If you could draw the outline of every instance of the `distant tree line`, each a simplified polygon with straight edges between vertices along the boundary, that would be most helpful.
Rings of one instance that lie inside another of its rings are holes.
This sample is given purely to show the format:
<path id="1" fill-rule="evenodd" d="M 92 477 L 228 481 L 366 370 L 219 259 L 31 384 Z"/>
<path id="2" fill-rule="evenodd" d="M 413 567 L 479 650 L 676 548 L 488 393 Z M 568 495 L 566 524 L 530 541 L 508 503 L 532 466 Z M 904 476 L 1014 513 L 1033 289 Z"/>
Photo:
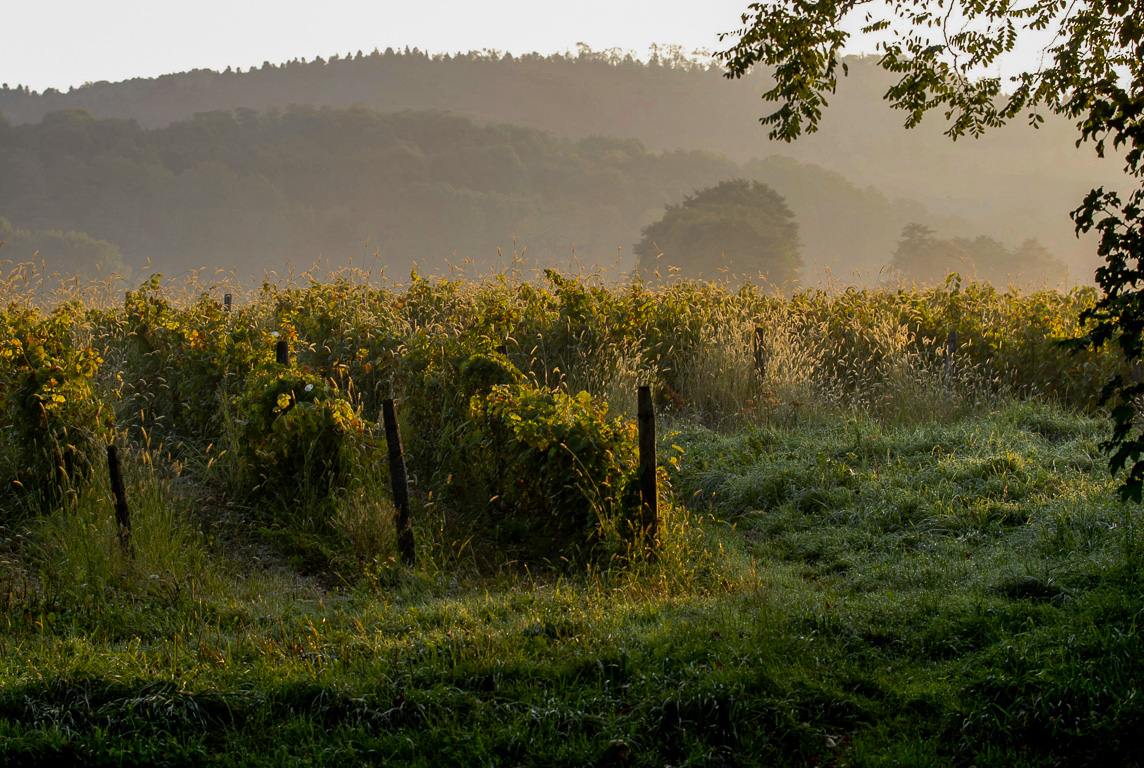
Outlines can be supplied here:
<path id="1" fill-rule="evenodd" d="M 502 125 L 481 126 L 465 118 L 439 113 L 382 114 L 362 107 L 339 109 L 297 105 L 260 114 L 250 109 L 207 113 L 157 129 L 144 129 L 132 120 L 98 119 L 82 109 L 51 113 L 36 125 L 10 125 L 0 117 L 0 214 L 25 230 L 76 231 L 116 244 L 129 268 L 150 263 L 169 274 L 206 265 L 258 275 L 265 269 L 281 270 L 287 262 L 305 268 L 321 255 L 342 263 L 351 259 L 406 272 L 414 260 L 435 265 L 472 259 L 483 269 L 508 266 L 515 248 L 529 264 L 569 263 L 636 266 L 631 250 L 643 228 L 698 189 L 738 176 L 765 181 L 791 200 L 795 217 L 803 225 L 805 252 L 810 263 L 835 253 L 853 264 L 886 263 L 905 216 L 917 218 L 919 206 L 893 205 L 874 190 L 859 190 L 837 174 L 779 157 L 742 166 L 712 153 L 677 151 L 651 154 L 640 140 L 592 136 L 575 142 L 539 130 Z"/>
<path id="2" fill-rule="evenodd" d="M 1068 277 L 1066 264 L 1055 257 L 1035 238 L 1027 239 L 1010 251 L 1003 243 L 989 237 L 939 239 L 931 228 L 915 223 L 905 226 L 894 254 L 892 265 L 902 278 L 926 284 L 939 283 L 953 272 L 966 279 L 989 281 L 999 287 L 1034 284 L 1057 287 L 1065 283 Z"/>
<path id="3" fill-rule="evenodd" d="M 828 264 L 844 276 L 852 270 L 874 271 L 891 260 L 897 233 L 909 222 L 944 226 L 917 203 L 889 200 L 875 189 L 860 189 L 836 173 L 778 156 L 741 165 L 714 153 L 695 151 L 650 152 L 640 140 L 594 136 L 571 142 L 535 128 L 478 124 L 467 118 L 436 112 L 385 114 L 357 106 L 346 109 L 297 105 L 260 113 L 250 109 L 204 113 L 162 128 L 147 129 L 128 119 L 98 119 L 82 109 L 50 113 L 38 124 L 12 125 L 0 117 L 0 214 L 25 232 L 77 232 L 106 243 L 115 253 L 71 250 L 62 270 L 152 266 L 169 275 L 200 267 L 230 269 L 259 278 L 266 269 L 307 268 L 319 257 L 389 270 L 399 278 L 416 262 L 436 268 L 469 260 L 482 272 L 509 267 L 515 256 L 524 266 L 573 264 L 634 269 L 649 247 L 640 232 L 664 216 L 665 206 L 677 206 L 674 216 L 690 216 L 688 237 L 659 242 L 686 274 L 712 276 L 714 254 L 736 254 L 734 270 L 757 271 L 742 247 L 753 231 L 784 230 L 785 223 L 764 224 L 772 202 L 801 234 L 801 257 L 813 272 Z M 744 219 L 748 205 L 728 194 L 696 194 L 707 188 L 744 193 L 765 183 L 769 202 Z M 781 283 L 797 277 L 798 263 L 784 256 Z M 719 184 L 733 178 L 743 179 L 739 186 Z"/>
<path id="4" fill-rule="evenodd" d="M 820 132 L 793 145 L 769 144 L 757 126 L 760 94 L 770 76 L 761 67 L 743 83 L 726 82 L 710 61 L 667 46 L 651 50 L 642 62 L 628 51 L 592 51 L 583 45 L 570 54 L 515 56 L 496 51 L 430 55 L 416 49 L 352 52 L 217 72 L 205 70 L 114 83 L 102 82 L 36 93 L 25 87 L 0 92 L 0 109 L 14 123 L 36 123 L 52 111 L 81 107 L 102 118 L 134 118 L 144 127 L 162 127 L 207 111 L 253 109 L 259 114 L 294 103 L 348 107 L 359 103 L 381 111 L 446 110 L 478 120 L 540 128 L 574 141 L 594 135 L 637 137 L 654 153 L 681 148 L 711 150 L 740 163 L 776 153 L 840 172 L 861 191 L 872 184 L 892 201 L 911 199 L 924 203 L 935 216 L 960 218 L 959 234 L 984 232 L 1010 243 L 1035 235 L 1052 251 L 1092 271 L 1095 248 L 1091 242 L 1077 241 L 1067 214 L 1076 198 L 1095 183 L 1115 184 L 1115 169 L 1073 152 L 1071 125 L 1051 115 L 1038 132 L 1019 125 L 995 132 L 967 147 L 952 147 L 941 135 L 940 120 L 904 135 L 899 129 L 902 118 L 879 103 L 890 81 L 871 58 L 847 58 L 850 75 L 840 83 Z M 911 215 L 885 236 L 878 264 L 885 263 L 903 224 L 924 219 Z M 774 185 L 804 223 L 805 217 L 788 192 Z M 807 263 L 819 261 L 807 236 Z M 937 222 L 939 231 L 956 231 L 945 222 Z"/>
<path id="5" fill-rule="evenodd" d="M 123 261 L 119 250 L 113 243 L 94 239 L 81 232 L 41 231 L 30 231 L 17 228 L 4 218 L 0 219 L 0 277 L 19 264 L 33 263 L 47 274 L 57 273 L 64 277 L 73 276 L 78 274 L 129 277 L 129 270 Z"/>

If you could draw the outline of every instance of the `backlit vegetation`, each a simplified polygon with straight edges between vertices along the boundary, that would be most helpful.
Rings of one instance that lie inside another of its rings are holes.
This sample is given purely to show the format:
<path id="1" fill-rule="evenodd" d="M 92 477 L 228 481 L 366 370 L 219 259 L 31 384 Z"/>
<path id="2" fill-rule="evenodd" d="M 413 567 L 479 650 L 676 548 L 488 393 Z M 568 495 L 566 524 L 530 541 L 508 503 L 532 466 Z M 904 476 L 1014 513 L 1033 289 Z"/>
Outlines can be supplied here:
<path id="1" fill-rule="evenodd" d="M 691 281 L 651 287 L 548 272 L 531 280 L 414 276 L 406 286 L 376 285 L 357 273 L 263 285 L 246 292 L 198 281 L 172 288 L 157 277 L 126 293 L 93 289 L 47 301 L 26 273 L 6 280 L 0 338 L 0 582 L 0 753 L 13 759 L 126 765 L 348 763 L 583 765 L 1045 765 L 1061 760 L 1113 764 L 1139 760 L 1140 600 L 1140 511 L 1119 502 L 1097 445 L 1107 436 L 1098 388 L 1120 368 L 1115 358 L 1064 349 L 1094 291 L 1007 293 L 954 279 L 929 290 L 808 291 L 785 297 Z M 635 389 L 650 383 L 660 416 L 660 538 L 654 557 L 634 543 Z M 398 566 L 380 407 L 396 397 L 412 484 L 417 567 Z M 119 547 L 102 452 L 109 440 L 123 451 L 133 520 L 132 551 Z M 278 340 L 290 343 L 289 364 L 275 361 Z"/>

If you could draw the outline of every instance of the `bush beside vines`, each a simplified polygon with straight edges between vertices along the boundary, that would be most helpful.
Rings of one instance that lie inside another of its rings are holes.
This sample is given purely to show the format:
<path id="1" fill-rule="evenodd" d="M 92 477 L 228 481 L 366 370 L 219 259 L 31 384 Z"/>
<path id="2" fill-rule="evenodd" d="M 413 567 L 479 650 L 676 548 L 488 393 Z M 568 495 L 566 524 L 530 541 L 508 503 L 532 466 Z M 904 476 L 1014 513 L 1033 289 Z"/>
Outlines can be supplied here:
<path id="1" fill-rule="evenodd" d="M 307 495 L 320 499 L 328 496 L 347 483 L 362 446 L 366 428 L 347 398 L 332 382 L 317 375 L 275 364 L 259 369 L 236 400 L 238 423 L 241 429 L 241 475 L 245 488 L 278 501 Z"/>
<path id="2" fill-rule="evenodd" d="M 486 470 L 494 475 L 497 492 L 490 502 L 499 531 L 511 538 L 530 540 L 530 551 L 559 554 L 569 543 L 580 547 L 594 543 L 602 532 L 628 531 L 638 509 L 636 479 L 636 436 L 634 424 L 608 415 L 607 404 L 583 390 L 575 395 L 541 390 L 526 385 L 498 384 L 486 396 L 473 396 L 471 418 L 479 425 L 478 447 Z"/>
<path id="3" fill-rule="evenodd" d="M 82 321 L 83 309 L 75 303 L 65 303 L 47 316 L 32 308 L 11 304 L 0 315 L 0 438 L 3 444 L 3 469 L 8 493 L 56 503 L 66 491 L 77 489 L 91 476 L 95 454 L 110 434 L 113 422 L 112 411 L 98 394 L 94 377 L 102 361 L 93 348 L 75 343 L 74 325 Z"/>

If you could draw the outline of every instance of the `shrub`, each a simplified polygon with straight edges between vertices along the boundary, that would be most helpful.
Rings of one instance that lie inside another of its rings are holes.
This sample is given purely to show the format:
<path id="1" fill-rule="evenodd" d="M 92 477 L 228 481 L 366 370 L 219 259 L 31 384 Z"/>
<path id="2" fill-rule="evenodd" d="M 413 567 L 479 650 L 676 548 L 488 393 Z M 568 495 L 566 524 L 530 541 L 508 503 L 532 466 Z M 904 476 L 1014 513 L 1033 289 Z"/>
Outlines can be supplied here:
<path id="1" fill-rule="evenodd" d="M 295 351 L 299 365 L 309 366 L 322 377 L 336 381 L 349 392 L 350 388 L 367 419 L 377 421 L 380 417 L 381 401 L 392 394 L 393 379 L 398 373 L 401 346 L 405 336 L 400 315 L 395 311 L 393 295 L 388 291 L 354 283 L 346 275 L 341 275 L 329 284 L 313 282 L 303 290 L 297 287 L 282 289 L 266 282 L 262 289 L 263 301 L 273 301 L 275 327 L 297 336 Z"/>
<path id="2" fill-rule="evenodd" d="M 113 416 L 96 394 L 93 378 L 103 360 L 90 348 L 73 343 L 73 327 L 82 310 L 77 304 L 66 303 L 45 317 L 36 310 L 11 304 L 0 316 L 0 432 L 5 449 L 7 473 L 17 487 L 51 502 L 92 475 L 93 456 L 109 435 Z"/>
<path id="3" fill-rule="evenodd" d="M 491 350 L 491 338 L 422 333 L 412 340 L 404 360 L 406 400 L 402 409 L 406 454 L 412 470 L 424 478 L 424 486 L 478 526 L 490 521 L 494 537 L 532 557 L 569 555 L 592 540 L 604 523 L 614 522 L 628 513 L 625 493 L 635 472 L 634 426 L 608 417 L 607 404 L 584 391 L 575 396 L 535 386 L 502 353 Z"/>
<path id="4" fill-rule="evenodd" d="M 399 411 L 403 422 L 403 440 L 408 467 L 421 485 L 462 513 L 471 516 L 483 514 L 489 498 L 498 494 L 499 477 L 487 465 L 488 457 L 481 448 L 482 434 L 470 411 L 470 401 L 486 396 L 496 384 L 522 384 L 525 376 L 502 354 L 491 350 L 491 341 L 486 338 L 461 340 L 444 334 L 419 334 L 411 343 L 403 361 L 405 398 Z"/>
<path id="5" fill-rule="evenodd" d="M 327 380 L 305 372 L 285 369 L 275 364 L 261 371 L 249 381 L 237 404 L 241 433 L 242 476 L 248 488 L 263 496 L 292 497 L 301 492 L 310 497 L 324 498 L 344 485 L 350 476 L 362 443 L 365 427 L 342 392 Z"/>
<path id="6" fill-rule="evenodd" d="M 583 391 L 576 395 L 540 390 L 521 384 L 497 384 L 484 396 L 475 396 L 471 403 L 472 416 L 479 428 L 482 464 L 498 491 L 491 504 L 500 532 L 527 540 L 536 553 L 568 551 L 585 544 L 610 523 L 622 523 L 638 510 L 633 494 L 636 466 L 635 425 L 607 417 L 607 404 Z"/>

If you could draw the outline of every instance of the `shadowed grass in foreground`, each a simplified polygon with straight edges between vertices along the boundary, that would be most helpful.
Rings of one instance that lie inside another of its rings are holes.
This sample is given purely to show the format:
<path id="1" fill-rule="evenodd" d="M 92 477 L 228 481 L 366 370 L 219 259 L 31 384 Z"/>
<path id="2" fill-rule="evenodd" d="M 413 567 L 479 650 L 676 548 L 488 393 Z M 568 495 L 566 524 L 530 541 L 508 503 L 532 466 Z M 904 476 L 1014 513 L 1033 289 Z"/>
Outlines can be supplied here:
<path id="1" fill-rule="evenodd" d="M 0 635 L 0 755 L 11 764 L 222 765 L 349 764 L 368 761 L 432 765 L 979 765 L 1131 764 L 1144 758 L 1134 736 L 1144 723 L 1138 687 L 1143 678 L 1139 510 L 1118 503 L 1097 450 L 1104 423 L 1032 404 L 1016 404 L 961 421 L 896 428 L 865 420 L 719 434 L 694 426 L 665 434 L 660 455 L 677 458 L 671 480 L 690 511 L 675 510 L 665 551 L 656 562 L 538 574 L 508 566 L 491 575 L 439 540 L 430 517 L 421 516 L 419 570 L 405 573 L 384 558 L 342 573 L 340 586 L 299 575 L 270 550 L 211 539 L 217 531 L 181 487 L 135 456 L 130 481 L 138 505 L 135 565 L 121 560 L 110 524 L 110 506 L 98 485 L 73 508 L 6 532 L 4 628 Z"/>

